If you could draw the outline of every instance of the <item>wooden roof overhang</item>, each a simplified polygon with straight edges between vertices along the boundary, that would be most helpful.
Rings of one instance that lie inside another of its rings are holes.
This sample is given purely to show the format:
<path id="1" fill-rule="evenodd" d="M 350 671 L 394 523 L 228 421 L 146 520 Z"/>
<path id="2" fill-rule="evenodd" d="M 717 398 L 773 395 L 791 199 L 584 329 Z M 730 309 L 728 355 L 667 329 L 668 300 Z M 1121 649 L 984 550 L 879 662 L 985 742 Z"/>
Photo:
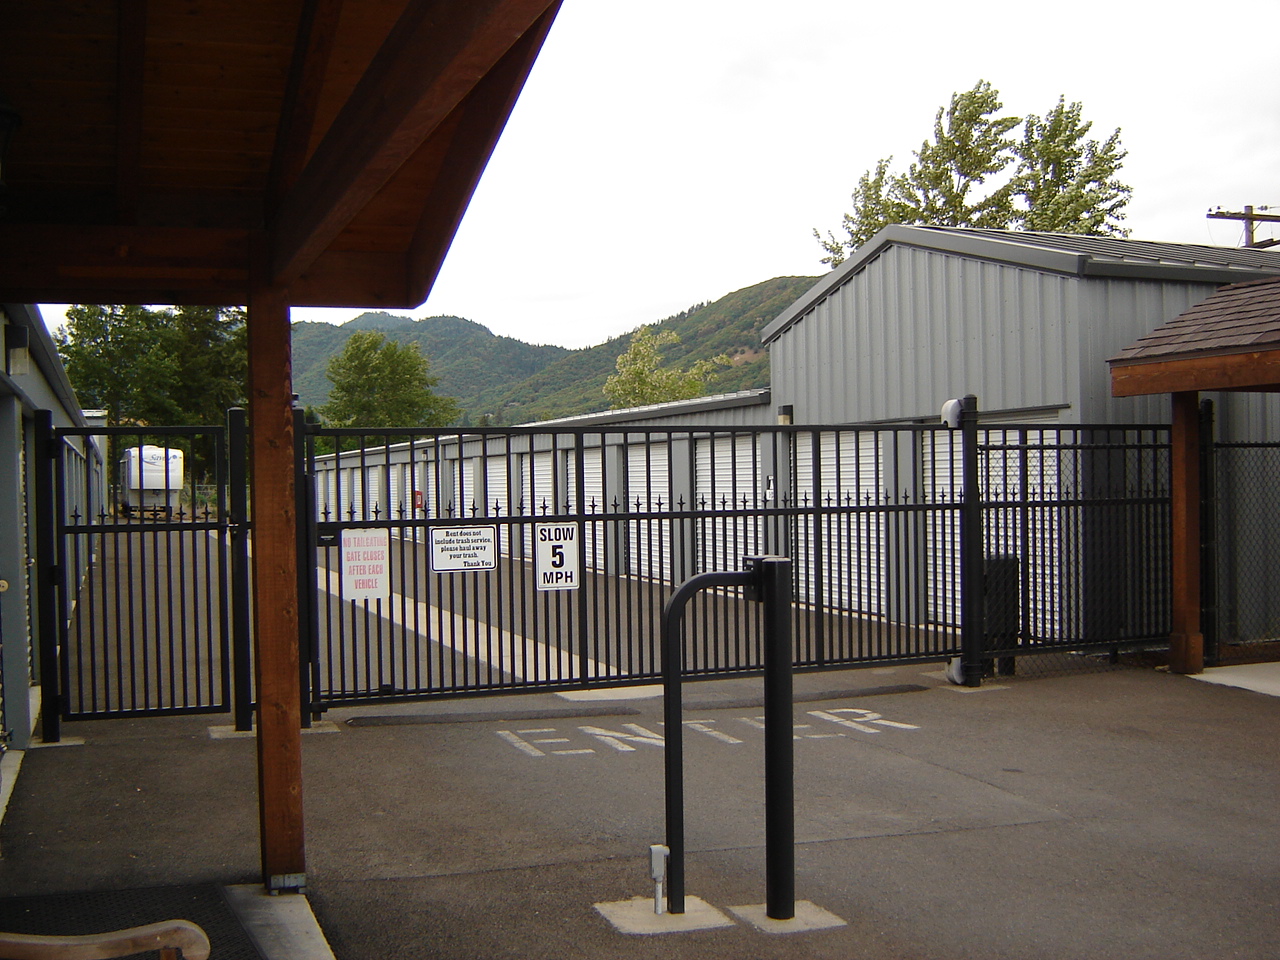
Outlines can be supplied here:
<path id="1" fill-rule="evenodd" d="M 1134 396 L 1193 391 L 1243 391 L 1270 392 L 1280 389 L 1280 276 L 1224 286 L 1215 294 L 1148 334 L 1109 360 L 1113 397 Z"/>
<path id="2" fill-rule="evenodd" d="M 1171 668 L 1182 673 L 1200 673 L 1204 664 L 1204 643 L 1200 616 L 1201 552 L 1201 446 L 1199 391 L 1236 391 L 1273 392 L 1280 389 L 1280 281 L 1280 277 L 1227 286 L 1133 344 L 1110 360 L 1113 397 L 1172 394 L 1171 475 L 1171 565 L 1172 583 Z"/>
<path id="3" fill-rule="evenodd" d="M 0 8 L 0 94 L 22 119 L 4 160 L 0 223 L 0 288 L 10 302 L 247 303 L 253 270 L 294 305 L 413 308 L 425 299 L 477 182 L 556 13 L 556 0 L 8 0 Z"/>
<path id="4" fill-rule="evenodd" d="M 0 6 L 0 112 L 22 118 L 0 168 L 0 302 L 56 302 L 248 305 L 256 716 L 261 853 L 264 884 L 272 891 L 306 886 L 301 775 L 297 523 L 294 481 L 289 306 L 414 307 L 426 299 L 465 209 L 556 14 L 560 0 L 6 0 Z"/>

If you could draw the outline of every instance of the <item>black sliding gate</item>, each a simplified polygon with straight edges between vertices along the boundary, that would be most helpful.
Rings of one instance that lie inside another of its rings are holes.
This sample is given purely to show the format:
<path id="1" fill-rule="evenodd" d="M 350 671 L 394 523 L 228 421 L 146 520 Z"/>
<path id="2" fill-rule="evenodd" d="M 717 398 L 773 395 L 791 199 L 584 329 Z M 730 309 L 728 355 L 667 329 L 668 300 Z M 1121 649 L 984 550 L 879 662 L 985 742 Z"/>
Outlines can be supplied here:
<path id="1" fill-rule="evenodd" d="M 777 554 L 793 558 L 795 666 L 802 670 L 968 658 L 1012 669 L 1017 656 L 1040 652 L 1131 647 L 1166 640 L 1169 628 L 1169 451 L 1167 427 L 1037 426 L 970 427 L 964 430 L 914 426 L 631 429 L 625 427 L 367 431 L 307 428 L 300 510 L 314 519 L 304 551 L 316 553 L 316 589 L 308 589 L 311 647 L 306 653 L 312 710 L 336 704 L 537 689 L 566 689 L 656 682 L 661 673 L 659 634 L 661 605 L 677 585 L 698 573 L 739 569 L 744 555 Z M 761 671 L 761 633 L 752 604 L 713 592 L 698 597 L 685 620 L 684 673 L 695 678 Z"/>
<path id="2" fill-rule="evenodd" d="M 355 431 L 310 427 L 296 418 L 303 695 L 308 716 L 340 704 L 535 690 L 565 690 L 656 682 L 661 677 L 660 610 L 677 585 L 700 573 L 739 570 L 745 556 L 772 554 L 792 558 L 794 666 L 809 670 L 962 658 L 972 681 L 990 664 L 1014 670 L 1016 657 L 1038 652 L 1119 648 L 1166 641 L 1169 629 L 1169 453 L 1167 428 L 1088 426 L 831 426 L 671 429 L 613 427 Z M 60 712 L 46 711 L 46 739 L 57 739 L 56 719 L 236 711 L 236 726 L 248 727 L 251 707 L 244 416 L 233 410 L 228 428 L 53 428 L 46 414 L 37 431 L 39 578 L 41 686 Z M 763 653 L 758 611 L 735 594 L 707 591 L 693 601 L 684 620 L 684 676 L 703 678 L 760 672 Z"/>
<path id="3" fill-rule="evenodd" d="M 232 540 L 245 543 L 243 515 L 234 523 L 228 493 L 244 490 L 244 414 L 232 417 L 230 448 L 225 427 L 109 427 L 53 428 L 46 415 L 37 425 L 38 553 L 45 558 L 36 593 L 41 622 L 41 684 L 46 703 L 58 703 L 60 711 L 45 710 L 45 740 L 56 740 L 58 720 L 230 711 L 235 671 L 239 669 L 243 699 L 248 696 L 247 579 L 243 559 L 233 564 Z M 232 593 L 240 599 L 234 619 Z M 233 565 L 240 579 L 233 589 Z M 228 473 L 234 462 L 239 477 Z"/>

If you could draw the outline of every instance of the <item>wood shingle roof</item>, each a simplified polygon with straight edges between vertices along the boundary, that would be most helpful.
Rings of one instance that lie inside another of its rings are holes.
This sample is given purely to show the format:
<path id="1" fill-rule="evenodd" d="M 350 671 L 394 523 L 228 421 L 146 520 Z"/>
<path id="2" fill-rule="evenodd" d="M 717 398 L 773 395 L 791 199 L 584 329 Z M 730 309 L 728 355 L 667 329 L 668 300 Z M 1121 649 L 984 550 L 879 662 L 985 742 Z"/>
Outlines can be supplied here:
<path id="1" fill-rule="evenodd" d="M 1280 391 L 1280 278 L 1269 278 L 1226 286 L 1195 306 L 1149 333 L 1110 359 L 1112 396 L 1127 396 L 1204 391 Z"/>
<path id="2" fill-rule="evenodd" d="M 1271 278 L 1227 286 L 1179 316 L 1155 329 L 1109 360 L 1114 364 L 1156 359 L 1167 360 L 1192 356 L 1280 348 L 1280 278 Z"/>

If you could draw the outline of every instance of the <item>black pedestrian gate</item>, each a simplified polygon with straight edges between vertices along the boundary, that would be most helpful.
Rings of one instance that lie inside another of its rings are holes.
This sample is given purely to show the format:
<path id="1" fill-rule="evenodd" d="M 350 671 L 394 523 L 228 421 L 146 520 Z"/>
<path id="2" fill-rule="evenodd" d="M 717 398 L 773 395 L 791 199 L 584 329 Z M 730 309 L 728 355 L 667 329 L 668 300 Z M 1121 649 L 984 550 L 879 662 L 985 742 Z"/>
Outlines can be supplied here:
<path id="1" fill-rule="evenodd" d="M 44 739 L 57 740 L 59 720 L 225 712 L 232 708 L 233 675 L 238 672 L 241 699 L 248 702 L 247 566 L 244 562 L 244 412 L 233 410 L 229 427 L 53 427 L 47 412 L 37 421 L 38 537 L 41 685 L 46 704 Z"/>

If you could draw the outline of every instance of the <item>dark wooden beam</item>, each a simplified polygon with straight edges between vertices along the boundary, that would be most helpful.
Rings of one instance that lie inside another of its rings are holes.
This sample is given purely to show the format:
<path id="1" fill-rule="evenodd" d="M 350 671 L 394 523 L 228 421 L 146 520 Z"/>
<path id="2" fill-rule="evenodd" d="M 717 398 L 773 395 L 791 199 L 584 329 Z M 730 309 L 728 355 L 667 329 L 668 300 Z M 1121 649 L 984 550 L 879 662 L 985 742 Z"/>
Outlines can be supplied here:
<path id="1" fill-rule="evenodd" d="M 493 151 L 560 7 L 560 1 L 556 0 L 470 93 L 459 108 L 460 120 L 448 142 L 439 177 L 425 203 L 408 254 L 409 297 L 415 306 L 426 299 L 442 265 L 456 231 L 487 162 Z"/>
<path id="2" fill-rule="evenodd" d="M 119 0 L 117 34 L 116 109 L 116 221 L 123 224 L 136 223 L 140 183 L 147 18 L 147 0 Z"/>
<path id="3" fill-rule="evenodd" d="M 245 304 L 248 288 L 248 231 L 237 229 L 41 226 L 0 226 L 0 289 L 17 302 L 56 302 Z"/>
<path id="4" fill-rule="evenodd" d="M 1200 619 L 1201 597 L 1201 577 L 1200 416 L 1197 392 L 1179 392 L 1172 395 L 1173 414 L 1171 466 L 1172 562 L 1172 631 L 1170 641 L 1170 670 L 1189 675 L 1202 672 L 1204 664 L 1204 644 Z"/>
<path id="5" fill-rule="evenodd" d="M 343 6 L 343 0 L 306 0 L 301 15 L 270 168 L 266 196 L 266 210 L 276 211 L 281 197 L 291 189 L 305 165 L 306 155 L 313 132 L 317 109 Z"/>
<path id="6" fill-rule="evenodd" d="M 409 292 L 404 255 L 391 253 L 366 253 L 354 252 L 324 252 L 310 269 L 289 286 L 290 303 L 295 306 L 318 306 L 349 307 L 372 310 L 379 309 L 411 309 L 420 305 L 422 299 L 414 300 Z"/>
<path id="7" fill-rule="evenodd" d="M 24 302 L 58 302 L 209 303 L 243 303 L 248 277 L 244 244 L 247 234 L 244 230 L 195 231 L 181 229 L 149 230 L 111 228 L 28 227 L 0 231 L 0 286 Z"/>
<path id="8" fill-rule="evenodd" d="M 412 0 L 279 207 L 279 214 L 272 224 L 272 284 L 285 286 L 305 272 L 382 187 L 548 9 L 555 0 L 474 0 L 465 4 L 440 0 Z"/>
<path id="9" fill-rule="evenodd" d="M 252 577 L 253 581 L 261 860 L 263 880 L 269 890 L 305 887 L 299 659 L 299 606 L 296 545 L 297 520 L 295 498 L 289 305 L 283 290 L 255 282 L 248 301 L 249 417 L 252 479 Z M 264 240 L 257 245 L 265 253 Z"/>
<path id="10" fill-rule="evenodd" d="M 1116 397 L 1149 395 L 1193 391 L 1237 390 L 1273 387 L 1280 383 L 1280 350 L 1265 350 L 1141 363 L 1111 364 L 1112 395 Z"/>
<path id="11" fill-rule="evenodd" d="M 244 305 L 249 295 L 248 231 L 239 229 L 0 226 L 0 287 L 11 302 L 40 303 L 52 302 Z M 326 252 L 288 290 L 291 306 L 346 306 L 368 309 L 410 309 L 422 303 L 409 292 L 404 255 L 395 253 Z"/>

